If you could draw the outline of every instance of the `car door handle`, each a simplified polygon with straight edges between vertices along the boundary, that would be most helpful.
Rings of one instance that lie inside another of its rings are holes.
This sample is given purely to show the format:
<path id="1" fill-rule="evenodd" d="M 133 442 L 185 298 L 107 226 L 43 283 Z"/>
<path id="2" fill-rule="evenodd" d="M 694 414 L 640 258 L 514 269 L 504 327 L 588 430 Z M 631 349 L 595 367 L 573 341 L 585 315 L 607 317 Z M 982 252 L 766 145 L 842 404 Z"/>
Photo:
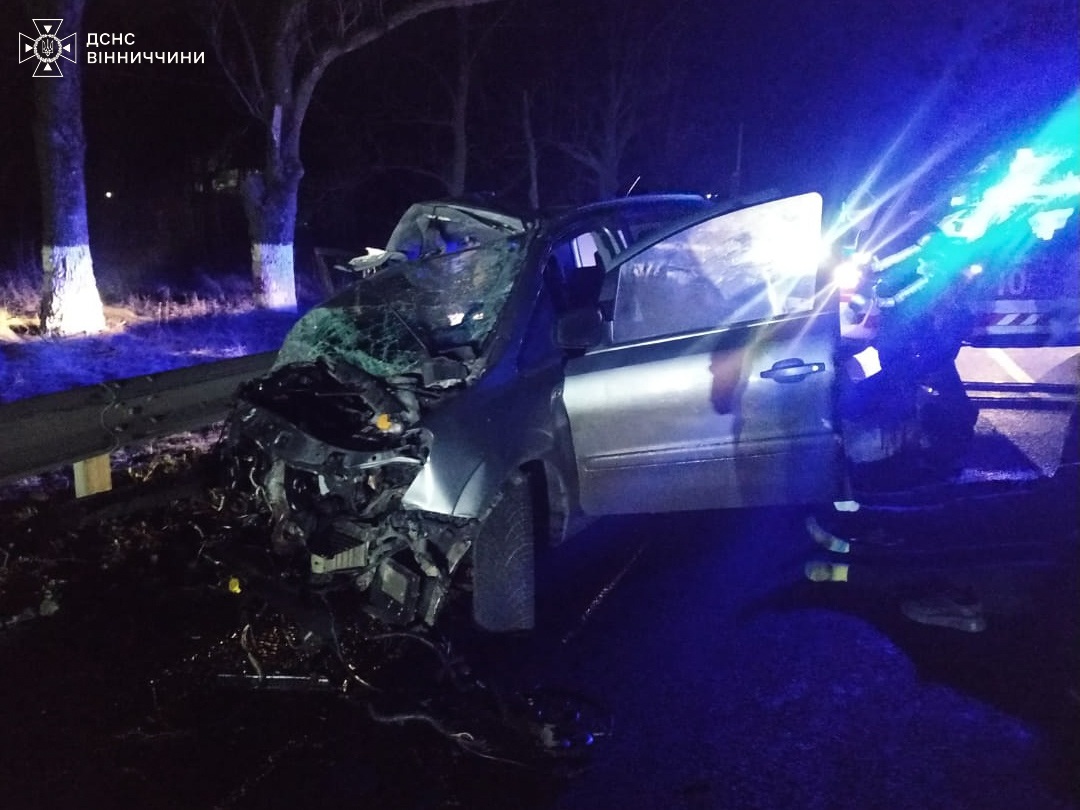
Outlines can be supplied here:
<path id="1" fill-rule="evenodd" d="M 788 358 L 775 362 L 770 369 L 761 372 L 761 378 L 770 379 L 780 383 L 789 383 L 801 381 L 811 374 L 825 371 L 825 363 L 807 363 L 800 358 Z"/>

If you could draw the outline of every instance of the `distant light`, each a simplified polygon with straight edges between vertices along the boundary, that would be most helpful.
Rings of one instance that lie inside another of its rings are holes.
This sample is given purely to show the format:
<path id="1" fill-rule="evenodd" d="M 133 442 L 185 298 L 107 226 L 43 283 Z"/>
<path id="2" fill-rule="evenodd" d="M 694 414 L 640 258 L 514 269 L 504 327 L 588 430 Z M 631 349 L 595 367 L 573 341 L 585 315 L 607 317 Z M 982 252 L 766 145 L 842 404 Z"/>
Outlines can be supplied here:
<path id="1" fill-rule="evenodd" d="M 965 271 L 965 276 L 969 279 L 975 278 L 984 272 L 984 267 L 980 264 L 971 264 Z"/>
<path id="2" fill-rule="evenodd" d="M 111 191 L 106 191 L 104 195 L 106 199 L 111 199 L 113 195 Z"/>
<path id="3" fill-rule="evenodd" d="M 959 195 L 951 198 L 950 203 L 950 207 L 955 207 L 963 205 L 968 201 L 966 195 Z"/>
<path id="4" fill-rule="evenodd" d="M 711 193 L 706 193 L 705 198 L 707 199 L 711 199 L 713 198 L 713 194 Z"/>
<path id="5" fill-rule="evenodd" d="M 1076 160 L 1072 150 L 1052 150 L 1040 155 L 1031 147 L 1018 148 L 1004 178 L 984 190 L 978 202 L 969 210 L 950 215 L 943 224 L 945 232 L 972 243 L 983 237 L 990 227 L 1004 223 L 1024 204 L 1045 205 L 1052 201 L 1074 197 L 1080 192 L 1080 177 L 1070 171 L 1058 180 L 1050 180 L 1049 175 L 1062 169 L 1062 164 Z M 1050 218 L 1041 223 L 1032 222 L 1032 229 L 1040 239 L 1047 239 L 1039 231 L 1053 233 L 1056 228 L 1051 229 L 1055 218 Z"/>
<path id="6" fill-rule="evenodd" d="M 1064 228 L 1074 210 L 1073 208 L 1065 208 L 1039 212 L 1029 217 L 1029 224 L 1034 235 L 1042 241 L 1050 241 L 1058 230 Z"/>

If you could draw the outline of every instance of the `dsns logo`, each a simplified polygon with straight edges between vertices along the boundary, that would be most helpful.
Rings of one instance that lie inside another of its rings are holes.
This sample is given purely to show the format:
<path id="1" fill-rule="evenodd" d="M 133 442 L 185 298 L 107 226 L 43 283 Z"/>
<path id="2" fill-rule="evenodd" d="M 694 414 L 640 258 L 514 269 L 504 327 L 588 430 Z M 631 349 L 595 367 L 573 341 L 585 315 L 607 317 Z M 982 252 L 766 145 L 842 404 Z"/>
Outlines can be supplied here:
<path id="1" fill-rule="evenodd" d="M 76 63 L 77 39 L 74 33 L 61 39 L 58 34 L 63 19 L 33 19 L 37 34 L 35 38 L 19 33 L 19 63 L 25 62 L 30 59 L 37 59 L 38 63 L 33 74 L 36 77 L 62 77 L 59 60 L 63 58 L 72 63 Z"/>

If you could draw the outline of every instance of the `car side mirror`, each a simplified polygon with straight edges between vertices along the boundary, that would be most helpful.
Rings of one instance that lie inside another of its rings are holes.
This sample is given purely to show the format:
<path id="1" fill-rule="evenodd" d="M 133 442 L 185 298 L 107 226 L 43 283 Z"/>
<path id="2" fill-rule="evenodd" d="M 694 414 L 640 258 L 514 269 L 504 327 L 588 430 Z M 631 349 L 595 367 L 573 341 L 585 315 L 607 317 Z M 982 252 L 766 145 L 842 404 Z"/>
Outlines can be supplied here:
<path id="1" fill-rule="evenodd" d="M 564 349 L 588 349 L 601 342 L 603 335 L 603 320 L 599 309 L 595 307 L 586 307 L 572 310 L 563 314 L 558 318 L 555 328 L 556 332 L 555 337 L 557 345 Z"/>

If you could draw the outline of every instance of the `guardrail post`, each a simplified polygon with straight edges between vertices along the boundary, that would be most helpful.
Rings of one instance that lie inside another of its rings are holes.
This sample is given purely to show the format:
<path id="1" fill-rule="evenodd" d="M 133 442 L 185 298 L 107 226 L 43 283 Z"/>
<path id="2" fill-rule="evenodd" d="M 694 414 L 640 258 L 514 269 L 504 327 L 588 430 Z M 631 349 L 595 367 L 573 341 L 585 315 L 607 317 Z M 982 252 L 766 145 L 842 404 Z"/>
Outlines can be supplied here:
<path id="1" fill-rule="evenodd" d="M 106 454 L 93 457 L 77 462 L 73 465 L 75 492 L 77 498 L 87 497 L 94 494 L 111 490 L 112 486 L 110 456 Z"/>

